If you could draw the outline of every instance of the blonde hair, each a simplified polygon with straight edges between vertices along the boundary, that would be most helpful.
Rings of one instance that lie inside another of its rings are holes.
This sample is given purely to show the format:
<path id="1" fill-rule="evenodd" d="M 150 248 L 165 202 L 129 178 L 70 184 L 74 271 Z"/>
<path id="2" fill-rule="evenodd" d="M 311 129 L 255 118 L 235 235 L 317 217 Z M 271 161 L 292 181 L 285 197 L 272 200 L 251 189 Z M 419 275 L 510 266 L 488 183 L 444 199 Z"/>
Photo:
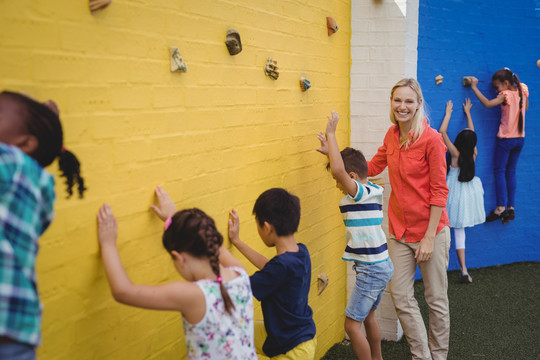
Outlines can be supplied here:
<path id="1" fill-rule="evenodd" d="M 425 112 L 422 91 L 419 83 L 414 78 L 404 78 L 396 83 L 391 90 L 391 99 L 393 99 L 394 92 L 397 88 L 407 86 L 414 90 L 417 96 L 417 99 L 419 106 L 412 120 L 411 128 L 407 136 L 400 139 L 400 146 L 404 145 L 407 147 L 418 140 L 424 131 L 423 119 L 428 117 Z M 392 123 L 399 126 L 399 122 L 395 118 L 391 103 L 390 108 L 390 119 Z"/>

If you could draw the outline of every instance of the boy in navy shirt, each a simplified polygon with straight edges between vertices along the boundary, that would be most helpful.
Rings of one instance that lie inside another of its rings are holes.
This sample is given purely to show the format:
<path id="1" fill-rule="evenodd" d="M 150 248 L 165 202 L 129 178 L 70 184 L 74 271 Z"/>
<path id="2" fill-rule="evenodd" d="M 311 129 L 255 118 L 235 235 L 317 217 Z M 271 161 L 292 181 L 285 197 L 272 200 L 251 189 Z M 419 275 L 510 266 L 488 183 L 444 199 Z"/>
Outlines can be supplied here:
<path id="1" fill-rule="evenodd" d="M 248 260 L 260 270 L 250 277 L 253 294 L 261 303 L 264 320 L 264 329 L 261 324 L 255 324 L 255 339 L 257 351 L 261 352 L 260 342 L 266 330 L 267 336 L 261 349 L 266 356 L 275 359 L 314 359 L 316 346 L 315 335 L 316 331 L 311 309 L 308 304 L 308 296 L 311 279 L 311 262 L 309 252 L 304 244 L 296 243 L 294 236 L 300 222 L 300 199 L 281 188 L 273 188 L 262 193 L 256 201 L 253 210 L 259 235 L 266 246 L 276 248 L 277 255 L 269 260 L 251 248 L 239 239 L 239 217 L 234 209 L 230 212 L 229 227 L 229 236 L 231 241 Z"/>

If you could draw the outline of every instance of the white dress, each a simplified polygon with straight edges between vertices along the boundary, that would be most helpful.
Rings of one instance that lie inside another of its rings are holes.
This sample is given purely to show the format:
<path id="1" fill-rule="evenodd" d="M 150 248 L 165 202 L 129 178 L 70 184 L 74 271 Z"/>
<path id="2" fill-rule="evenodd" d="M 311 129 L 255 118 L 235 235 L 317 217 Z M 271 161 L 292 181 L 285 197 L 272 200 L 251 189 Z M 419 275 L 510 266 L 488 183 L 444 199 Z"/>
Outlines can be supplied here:
<path id="1" fill-rule="evenodd" d="M 478 224 L 484 223 L 486 218 L 484 206 L 484 192 L 481 180 L 476 176 L 471 180 L 467 182 L 459 182 L 458 177 L 460 172 L 460 168 L 454 168 L 450 166 L 450 170 L 447 176 L 447 182 L 449 190 L 449 194 L 447 204 L 447 210 L 449 219 L 450 227 L 457 228 L 471 227 Z"/>

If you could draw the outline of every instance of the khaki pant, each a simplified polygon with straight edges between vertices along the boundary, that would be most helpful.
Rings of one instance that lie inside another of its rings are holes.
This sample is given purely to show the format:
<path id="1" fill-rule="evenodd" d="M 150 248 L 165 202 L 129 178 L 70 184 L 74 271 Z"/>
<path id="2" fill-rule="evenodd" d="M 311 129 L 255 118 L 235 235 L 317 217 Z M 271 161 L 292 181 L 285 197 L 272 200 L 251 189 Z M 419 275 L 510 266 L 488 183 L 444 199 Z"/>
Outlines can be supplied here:
<path id="1" fill-rule="evenodd" d="M 449 260 L 450 232 L 448 227 L 445 227 L 435 236 L 433 254 L 430 260 L 419 264 L 425 288 L 425 298 L 429 308 L 429 341 L 417 301 L 414 296 L 414 277 L 416 270 L 415 252 L 419 243 L 406 243 L 402 240 L 396 240 L 392 234 L 388 242 L 390 256 L 394 266 L 394 275 L 390 285 L 391 294 L 397 314 L 410 347 L 413 359 L 424 360 L 437 360 L 446 359 L 449 346 L 450 325 L 449 306 L 447 293 L 448 281 L 446 272 Z"/>

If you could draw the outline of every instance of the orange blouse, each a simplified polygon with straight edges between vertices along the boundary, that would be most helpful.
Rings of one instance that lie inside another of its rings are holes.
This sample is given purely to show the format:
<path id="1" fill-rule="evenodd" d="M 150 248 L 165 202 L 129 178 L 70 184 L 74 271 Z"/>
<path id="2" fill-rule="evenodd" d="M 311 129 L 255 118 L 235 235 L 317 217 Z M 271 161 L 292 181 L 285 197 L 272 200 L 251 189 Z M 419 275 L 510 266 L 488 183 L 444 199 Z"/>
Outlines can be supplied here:
<path id="1" fill-rule="evenodd" d="M 428 226 L 431 205 L 442 207 L 443 211 L 437 229 L 437 233 L 445 226 L 449 225 L 446 207 L 448 191 L 446 180 L 447 169 L 445 156 L 447 149 L 440 134 L 429 126 L 424 119 L 424 130 L 420 138 L 407 148 L 399 146 L 399 129 L 397 125 L 392 126 L 388 131 L 384 139 L 383 145 L 379 148 L 377 153 L 368 164 L 368 176 L 374 176 L 380 173 L 388 166 L 390 182 L 392 188 L 388 209 L 390 232 L 398 239 L 405 237 L 405 242 L 419 242 L 424 236 Z"/>

